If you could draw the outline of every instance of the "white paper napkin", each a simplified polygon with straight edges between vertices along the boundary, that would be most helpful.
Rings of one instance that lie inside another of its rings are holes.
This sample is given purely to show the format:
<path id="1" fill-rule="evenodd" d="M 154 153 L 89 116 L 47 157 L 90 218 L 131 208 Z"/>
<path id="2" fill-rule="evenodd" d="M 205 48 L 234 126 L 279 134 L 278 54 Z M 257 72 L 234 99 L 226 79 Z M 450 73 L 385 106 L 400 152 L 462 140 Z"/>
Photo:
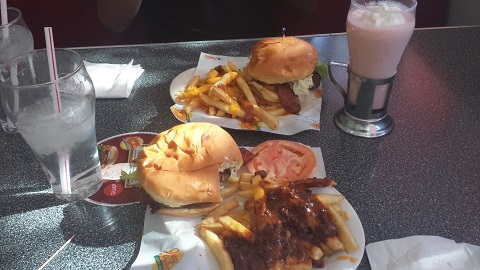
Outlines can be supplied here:
<path id="1" fill-rule="evenodd" d="M 436 236 L 413 236 L 404 238 L 382 241 L 369 244 L 365 247 L 372 270 L 381 270 L 385 269 L 394 270 L 405 270 L 409 269 L 416 270 L 441 270 L 480 269 L 480 247 L 465 243 L 457 243 L 452 240 Z"/>
<path id="2" fill-rule="evenodd" d="M 134 83 L 140 76 L 144 70 L 140 65 L 132 65 L 134 60 L 127 64 L 116 64 L 92 63 L 84 61 L 87 70 L 93 82 L 95 88 L 96 98 L 128 98 L 132 91 Z"/>

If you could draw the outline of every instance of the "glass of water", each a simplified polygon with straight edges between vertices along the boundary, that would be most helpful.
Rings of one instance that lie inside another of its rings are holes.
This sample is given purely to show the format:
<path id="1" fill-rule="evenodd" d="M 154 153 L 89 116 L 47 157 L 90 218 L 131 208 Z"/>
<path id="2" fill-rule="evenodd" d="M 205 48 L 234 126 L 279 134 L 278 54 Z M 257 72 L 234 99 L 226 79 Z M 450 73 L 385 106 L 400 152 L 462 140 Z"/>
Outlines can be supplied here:
<path id="1" fill-rule="evenodd" d="M 0 26 L 0 65 L 15 57 L 30 51 L 34 50 L 34 45 L 32 33 L 25 22 L 20 10 L 9 6 L 6 13 L 8 18 L 8 23 Z M 2 109 L 0 109 L 0 123 L 4 131 L 10 133 L 15 133 L 17 128 L 9 121 Z"/>
<path id="2" fill-rule="evenodd" d="M 2 101 L 2 105 L 8 117 L 12 121 L 39 161 L 52 188 L 53 194 L 64 201 L 76 201 L 84 199 L 94 194 L 102 186 L 102 178 L 97 146 L 95 123 L 95 93 L 93 84 L 86 70 L 82 57 L 74 51 L 63 49 L 55 49 L 56 63 L 59 79 L 51 81 L 50 76 L 47 51 L 43 49 L 29 52 L 13 58 L 0 67 L 0 90 Z"/>

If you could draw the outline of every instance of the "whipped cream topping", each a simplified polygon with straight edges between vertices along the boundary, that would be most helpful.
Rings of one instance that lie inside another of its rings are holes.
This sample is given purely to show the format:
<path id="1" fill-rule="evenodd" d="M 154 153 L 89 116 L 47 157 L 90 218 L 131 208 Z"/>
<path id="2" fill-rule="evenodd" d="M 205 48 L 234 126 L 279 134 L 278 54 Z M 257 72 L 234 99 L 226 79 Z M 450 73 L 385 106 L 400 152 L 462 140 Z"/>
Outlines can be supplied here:
<path id="1" fill-rule="evenodd" d="M 399 3 L 395 3 L 384 1 L 381 2 L 373 1 L 364 6 L 368 11 L 363 10 L 359 10 L 362 15 L 358 14 L 361 18 L 363 23 L 374 26 L 389 26 L 405 24 L 405 19 L 401 12 L 407 8 L 405 6 Z"/>

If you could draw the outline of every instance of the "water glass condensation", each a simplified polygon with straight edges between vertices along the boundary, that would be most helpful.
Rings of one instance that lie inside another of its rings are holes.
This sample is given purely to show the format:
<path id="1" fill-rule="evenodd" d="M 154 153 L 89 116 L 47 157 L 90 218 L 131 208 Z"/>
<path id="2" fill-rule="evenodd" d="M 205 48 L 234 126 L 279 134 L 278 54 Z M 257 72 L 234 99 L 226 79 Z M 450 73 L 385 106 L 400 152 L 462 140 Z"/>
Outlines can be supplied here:
<path id="1" fill-rule="evenodd" d="M 95 94 L 93 84 L 85 68 L 82 57 L 74 51 L 61 49 L 55 50 L 58 75 L 59 79 L 51 83 L 49 71 L 47 51 L 43 49 L 30 52 L 12 59 L 0 67 L 0 88 L 2 105 L 6 113 L 30 147 L 40 162 L 55 194 L 58 198 L 68 201 L 77 201 L 93 195 L 102 185 L 102 178 L 98 155 L 95 125 Z M 57 101 L 56 88 L 58 86 L 59 98 Z"/>
<path id="2" fill-rule="evenodd" d="M 0 65 L 5 63 L 12 58 L 33 50 L 34 46 L 33 37 L 30 30 L 25 22 L 20 10 L 9 6 L 6 13 L 8 18 L 8 23 L 4 25 L 0 26 Z M 14 133 L 16 130 L 12 123 L 8 123 L 7 119 L 2 110 L 0 108 L 0 123 L 4 131 L 8 133 Z"/>

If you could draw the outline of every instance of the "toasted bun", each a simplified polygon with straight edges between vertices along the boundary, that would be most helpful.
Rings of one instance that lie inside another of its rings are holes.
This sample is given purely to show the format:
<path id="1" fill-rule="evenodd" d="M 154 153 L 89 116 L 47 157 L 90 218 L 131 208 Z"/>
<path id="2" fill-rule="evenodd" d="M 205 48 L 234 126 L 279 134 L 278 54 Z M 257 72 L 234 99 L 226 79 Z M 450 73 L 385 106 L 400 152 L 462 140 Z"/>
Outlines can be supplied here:
<path id="1" fill-rule="evenodd" d="M 216 125 L 208 123 L 188 123 L 179 125 L 161 133 L 147 146 L 142 150 L 137 159 L 137 168 L 140 184 L 151 197 L 156 201 L 171 207 L 179 207 L 185 205 L 200 203 L 218 203 L 222 201 L 220 190 L 219 171 L 229 167 L 236 171 L 241 167 L 243 160 L 238 146 L 229 133 Z"/>
<path id="2" fill-rule="evenodd" d="M 313 73 L 318 59 L 318 53 L 314 46 L 309 43 L 298 38 L 289 36 L 282 38 L 270 38 L 264 39 L 256 43 L 252 48 L 250 54 L 251 58 L 246 68 L 247 73 L 257 80 L 269 84 L 278 84 L 290 82 L 305 78 Z"/>
<path id="3" fill-rule="evenodd" d="M 183 217 L 196 217 L 205 215 L 217 207 L 218 207 L 219 204 L 210 204 L 202 206 L 196 207 L 195 206 L 187 208 L 183 207 L 182 208 L 178 207 L 174 208 L 162 208 L 157 211 L 157 213 L 174 216 Z"/>

